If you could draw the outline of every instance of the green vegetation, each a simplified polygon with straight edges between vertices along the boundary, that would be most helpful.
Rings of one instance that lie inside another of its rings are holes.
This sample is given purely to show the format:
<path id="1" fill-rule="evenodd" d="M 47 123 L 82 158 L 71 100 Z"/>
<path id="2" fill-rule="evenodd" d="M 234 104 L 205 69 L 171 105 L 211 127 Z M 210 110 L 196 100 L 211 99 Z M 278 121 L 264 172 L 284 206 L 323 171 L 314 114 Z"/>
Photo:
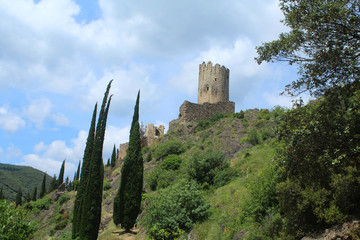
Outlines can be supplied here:
<path id="1" fill-rule="evenodd" d="M 41 189 L 40 193 L 39 198 L 43 198 L 46 192 L 46 174 L 45 172 L 43 179 L 41 187 Z M 34 195 L 36 195 L 35 193 Z M 36 198 L 35 199 L 36 201 Z"/>
<path id="2" fill-rule="evenodd" d="M 177 170 L 179 168 L 182 161 L 182 158 L 179 156 L 175 154 L 170 154 L 162 161 L 161 166 L 163 168 L 167 170 Z"/>
<path id="3" fill-rule="evenodd" d="M 61 166 L 58 179 L 57 181 L 56 188 L 57 188 L 64 182 L 64 178 L 65 164 L 65 160 L 64 160 Z"/>
<path id="4" fill-rule="evenodd" d="M 31 167 L 14 165 L 8 164 L 4 164 L 0 163 L 0 186 L 3 190 L 3 193 L 7 201 L 15 201 L 17 190 L 21 187 L 23 193 L 27 193 L 29 190 L 32 194 L 36 186 L 39 190 L 41 188 L 42 180 L 43 180 L 44 172 L 38 170 Z M 46 175 L 47 184 L 51 179 L 50 175 Z"/>
<path id="5" fill-rule="evenodd" d="M 0 200 L 0 233 L 1 239 L 7 240 L 11 240 L 15 239 L 20 240 L 27 240 L 35 230 L 31 224 L 26 218 L 27 213 L 23 210 L 15 207 L 14 204 L 9 204 L 4 200 Z"/>
<path id="6" fill-rule="evenodd" d="M 147 213 L 143 219 L 142 223 L 148 231 L 149 236 L 154 239 L 177 239 L 184 231 L 188 231 L 192 228 L 194 223 L 205 219 L 208 215 L 209 204 L 195 182 L 182 180 L 168 188 L 161 190 L 152 200 L 147 208 Z"/>
<path id="7" fill-rule="evenodd" d="M 158 160 L 164 158 L 169 155 L 172 154 L 180 154 L 186 150 L 180 140 L 170 140 L 165 143 L 158 146 L 155 150 L 152 156 L 154 157 Z"/>
<path id="8" fill-rule="evenodd" d="M 140 211 L 141 199 L 142 199 L 141 195 L 143 190 L 143 170 L 144 172 L 143 161 L 141 151 L 140 124 L 139 126 L 139 108 L 140 90 L 137 96 L 132 123 L 130 131 L 129 144 L 123 166 L 121 170 L 121 177 L 119 189 L 114 200 L 113 216 L 113 220 L 116 225 L 120 224 L 128 233 L 136 222 L 136 220 Z"/>
<path id="9" fill-rule="evenodd" d="M 287 85 L 285 91 L 290 94 L 295 94 L 307 91 L 316 96 L 320 96 L 333 87 L 358 81 L 360 77 L 359 64 L 359 51 L 360 47 L 359 34 L 360 29 L 359 4 L 358 0 L 334 0 L 330 1 L 316 0 L 280 0 L 280 6 L 285 16 L 284 24 L 290 28 L 290 32 L 280 34 L 279 39 L 264 44 L 256 49 L 259 55 L 256 59 L 259 64 L 264 62 L 287 61 L 290 65 L 295 64 L 298 66 L 300 78 L 292 83 L 291 85 Z"/>
<path id="10" fill-rule="evenodd" d="M 112 96 L 109 97 L 109 93 L 112 81 L 110 81 L 105 92 L 100 112 L 95 134 L 91 156 L 88 177 L 85 190 L 83 196 L 83 200 L 80 211 L 80 218 L 79 237 L 82 239 L 95 240 L 97 239 L 101 216 L 101 209 L 103 185 L 104 171 L 104 167 L 102 158 L 103 148 L 107 118 Z"/>
<path id="11" fill-rule="evenodd" d="M 73 215 L 72 228 L 72 237 L 75 238 L 79 235 L 81 220 L 81 211 L 83 203 L 84 195 L 87 183 L 90 170 L 90 166 L 92 153 L 94 145 L 95 131 L 96 120 L 97 106 L 96 102 L 94 109 L 90 126 L 83 158 L 83 162 L 81 171 L 81 175 L 80 182 L 78 183 L 76 199 L 75 199 Z"/>
<path id="12" fill-rule="evenodd" d="M 116 161 L 116 148 L 114 143 L 113 151 L 111 156 L 111 160 L 110 163 L 112 168 L 115 167 Z"/>

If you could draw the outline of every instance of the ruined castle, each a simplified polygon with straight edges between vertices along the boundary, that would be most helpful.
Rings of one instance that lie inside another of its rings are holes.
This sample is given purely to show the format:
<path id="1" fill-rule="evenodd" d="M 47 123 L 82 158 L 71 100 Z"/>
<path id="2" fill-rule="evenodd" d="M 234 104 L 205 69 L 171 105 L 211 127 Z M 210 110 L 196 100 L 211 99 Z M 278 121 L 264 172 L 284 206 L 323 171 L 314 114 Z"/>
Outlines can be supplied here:
<path id="1" fill-rule="evenodd" d="M 206 65 L 204 61 L 199 67 L 198 92 L 198 98 L 197 103 L 192 103 L 186 100 L 180 107 L 179 118 L 170 122 L 169 125 L 169 132 L 173 131 L 176 125 L 182 125 L 185 130 L 186 126 L 197 121 L 207 119 L 216 113 L 235 113 L 235 103 L 229 100 L 229 69 L 218 64 L 213 65 L 210 61 Z M 158 128 L 152 124 L 146 124 L 145 145 L 152 145 L 158 138 L 164 134 L 164 126 L 160 125 Z M 123 159 L 126 155 L 126 151 L 128 147 L 128 143 L 120 144 L 120 147 L 117 153 L 117 159 Z"/>
<path id="2" fill-rule="evenodd" d="M 235 103 L 230 101 L 229 100 L 229 69 L 218 64 L 213 65 L 210 61 L 206 65 L 204 61 L 199 67 L 198 94 L 198 99 L 197 104 L 186 101 L 180 106 L 179 118 L 170 122 L 169 125 L 169 131 L 173 130 L 174 126 L 179 124 L 186 125 L 190 123 L 209 118 L 216 113 L 235 113 Z"/>

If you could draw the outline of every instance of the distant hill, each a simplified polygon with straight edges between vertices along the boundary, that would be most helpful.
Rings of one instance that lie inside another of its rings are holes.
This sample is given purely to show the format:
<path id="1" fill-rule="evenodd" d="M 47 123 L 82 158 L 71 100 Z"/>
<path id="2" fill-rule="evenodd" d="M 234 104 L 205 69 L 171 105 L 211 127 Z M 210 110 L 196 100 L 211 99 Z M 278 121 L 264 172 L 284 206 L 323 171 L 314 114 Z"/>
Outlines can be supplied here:
<path id="1" fill-rule="evenodd" d="M 24 198 L 29 190 L 31 197 L 36 186 L 38 189 L 37 193 L 40 193 L 41 186 L 44 174 L 45 173 L 41 171 L 28 166 L 22 166 L 7 164 L 0 164 L 0 188 L 3 188 L 3 191 L 7 200 L 14 201 L 17 193 L 18 189 L 21 188 Z M 48 187 L 50 182 L 52 178 L 48 174 L 46 182 Z"/>

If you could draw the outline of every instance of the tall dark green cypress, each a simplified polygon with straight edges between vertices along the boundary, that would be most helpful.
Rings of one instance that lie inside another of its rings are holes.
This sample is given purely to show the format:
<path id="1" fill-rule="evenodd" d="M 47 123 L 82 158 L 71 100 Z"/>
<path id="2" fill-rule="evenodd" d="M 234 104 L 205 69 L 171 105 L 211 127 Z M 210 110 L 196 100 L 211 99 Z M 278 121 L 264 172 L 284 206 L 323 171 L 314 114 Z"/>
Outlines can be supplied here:
<path id="1" fill-rule="evenodd" d="M 79 162 L 76 174 L 75 175 L 75 180 L 79 180 L 80 176 L 80 171 L 81 161 L 79 161 Z"/>
<path id="2" fill-rule="evenodd" d="M 22 191 L 20 187 L 19 189 L 16 196 L 16 206 L 20 205 L 21 207 L 22 203 Z"/>
<path id="3" fill-rule="evenodd" d="M 25 198 L 25 202 L 30 202 L 31 200 L 30 193 L 29 190 Z"/>
<path id="4" fill-rule="evenodd" d="M 50 183 L 48 191 L 49 193 L 55 190 L 57 188 L 56 184 L 57 186 L 57 178 L 55 173 Z"/>
<path id="5" fill-rule="evenodd" d="M 43 179 L 40 193 L 39 198 L 43 198 L 46 192 L 46 174 L 45 172 Z"/>
<path id="6" fill-rule="evenodd" d="M 139 90 L 137 97 L 130 133 L 129 145 L 121 172 L 121 180 L 118 192 L 114 200 L 113 220 L 116 225 L 120 224 L 126 231 L 130 231 L 136 222 L 136 219 L 140 211 L 141 197 L 143 186 L 143 162 L 141 154 L 141 144 L 139 120 L 139 104 L 140 92 Z"/>
<path id="7" fill-rule="evenodd" d="M 32 197 L 32 201 L 36 201 L 37 199 L 37 187 L 35 187 L 33 193 Z"/>
<path id="8" fill-rule="evenodd" d="M 65 161 L 66 160 L 64 160 L 61 166 L 60 172 L 59 173 L 59 177 L 57 181 L 57 188 L 63 183 L 64 179 L 65 162 Z"/>
<path id="9" fill-rule="evenodd" d="M 82 167 L 81 168 L 80 181 L 77 186 L 77 193 L 74 205 L 73 215 L 72 234 L 73 239 L 78 236 L 81 222 L 81 212 L 83 201 L 84 194 L 86 187 L 90 170 L 91 158 L 94 146 L 95 134 L 96 119 L 97 109 L 97 102 L 94 108 L 91 122 L 87 140 L 86 145 L 84 152 Z M 79 173 L 79 167 L 78 169 L 78 175 Z M 80 162 L 79 165 L 80 167 Z"/>
<path id="10" fill-rule="evenodd" d="M 90 169 L 83 198 L 83 201 L 81 211 L 81 220 L 79 229 L 79 233 L 80 239 L 95 240 L 97 239 L 99 227 L 101 219 L 101 208 L 103 184 L 104 170 L 104 166 L 102 156 L 104 139 L 108 113 L 112 96 L 109 97 L 109 93 L 112 81 L 112 79 L 108 85 L 105 93 L 99 115 L 99 117 L 96 129 L 95 137 L 92 154 L 90 164 Z"/>
<path id="11" fill-rule="evenodd" d="M 112 168 L 115 167 L 116 163 L 116 150 L 115 143 L 113 149 L 113 150 L 111 158 L 111 166 Z"/>
<path id="12" fill-rule="evenodd" d="M 3 188 L 1 186 L 0 193 L 0 200 L 6 199 L 5 198 L 5 196 L 3 192 Z"/>

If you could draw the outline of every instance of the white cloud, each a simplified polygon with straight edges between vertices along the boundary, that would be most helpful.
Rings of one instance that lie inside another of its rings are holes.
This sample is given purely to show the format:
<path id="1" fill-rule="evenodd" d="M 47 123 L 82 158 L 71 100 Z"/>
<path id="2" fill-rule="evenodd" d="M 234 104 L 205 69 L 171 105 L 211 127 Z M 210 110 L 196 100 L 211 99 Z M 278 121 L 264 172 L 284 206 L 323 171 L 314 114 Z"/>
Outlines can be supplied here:
<path id="1" fill-rule="evenodd" d="M 25 122 L 18 113 L 15 112 L 10 110 L 5 106 L 1 106 L 3 107 L 0 107 L 0 128 L 1 128 L 8 132 L 14 132 L 18 130 L 20 128 L 25 127 Z"/>
<path id="2" fill-rule="evenodd" d="M 71 144 L 67 145 L 65 141 L 59 140 L 52 141 L 48 146 L 42 142 L 40 142 L 34 146 L 34 152 L 37 154 L 29 154 L 22 156 L 24 161 L 20 164 L 30 165 L 43 171 L 46 171 L 49 175 L 58 174 L 62 161 L 66 158 L 65 176 L 72 176 L 77 167 L 78 162 L 82 159 L 85 146 L 87 135 L 86 131 L 79 131 L 77 138 L 71 139 Z"/>
<path id="3" fill-rule="evenodd" d="M 46 120 L 50 119 L 58 126 L 68 126 L 70 122 L 69 120 L 64 114 L 60 113 L 53 113 L 53 105 L 49 99 L 47 98 L 39 98 L 41 99 L 36 99 L 31 101 L 29 105 L 24 109 L 24 113 L 23 113 L 29 120 L 31 122 L 35 124 L 37 128 L 42 128 Z"/>

